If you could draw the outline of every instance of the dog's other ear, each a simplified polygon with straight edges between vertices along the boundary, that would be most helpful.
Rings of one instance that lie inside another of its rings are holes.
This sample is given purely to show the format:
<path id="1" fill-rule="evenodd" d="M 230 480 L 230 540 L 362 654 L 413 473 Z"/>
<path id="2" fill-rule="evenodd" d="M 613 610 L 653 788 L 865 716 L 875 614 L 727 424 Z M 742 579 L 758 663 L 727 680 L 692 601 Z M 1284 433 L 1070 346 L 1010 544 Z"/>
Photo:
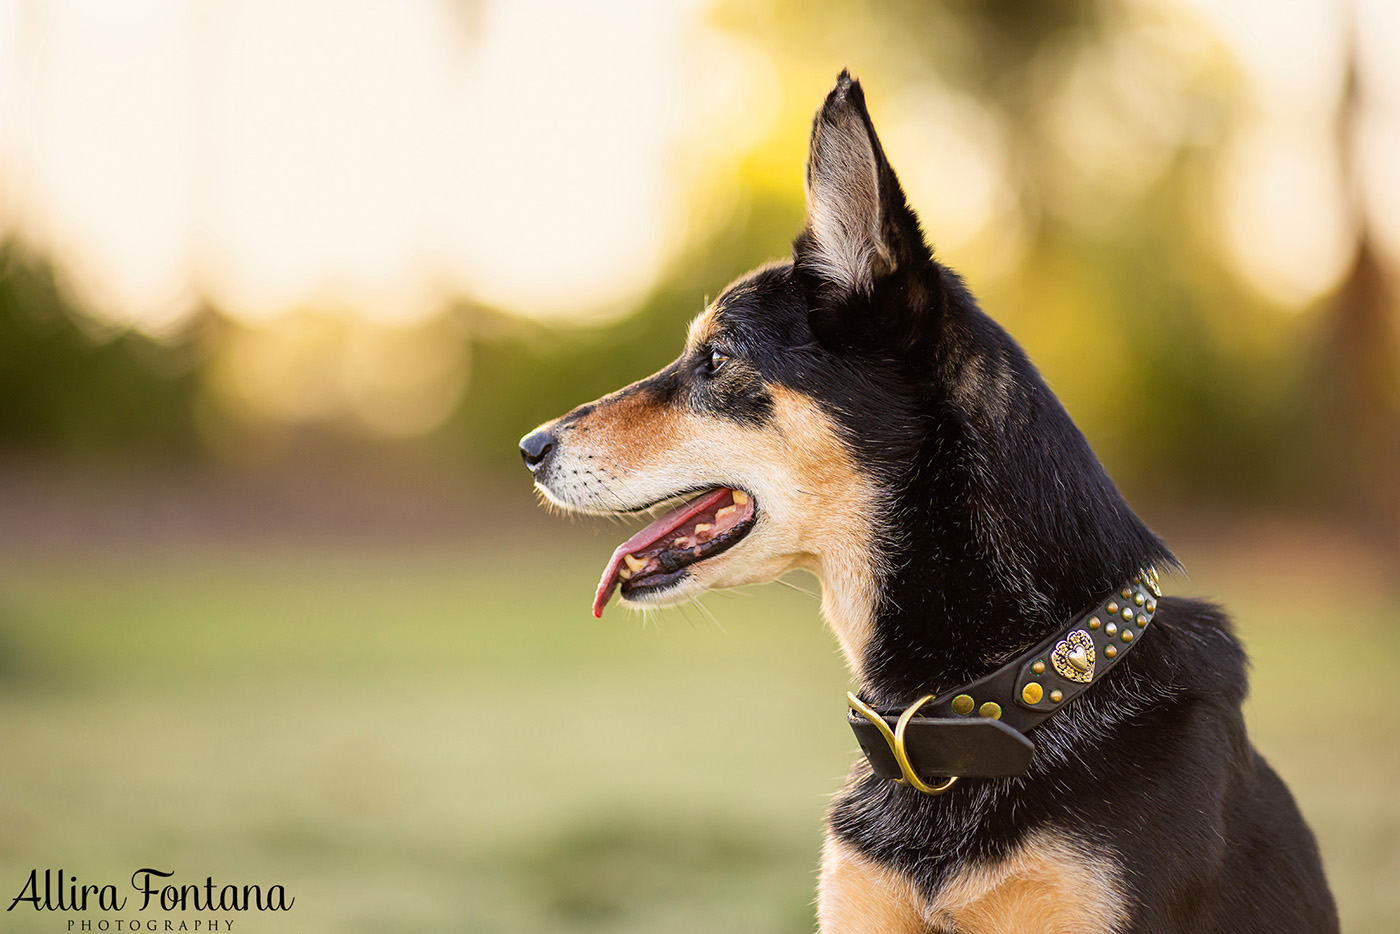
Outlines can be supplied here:
<path id="1" fill-rule="evenodd" d="M 930 262 L 919 225 L 885 156 L 868 113 L 861 86 L 844 70 L 814 119 L 806 175 L 807 225 L 794 244 L 795 266 L 816 306 L 834 306 L 858 295 L 871 296 L 879 284 L 898 272 L 909 272 Z"/>

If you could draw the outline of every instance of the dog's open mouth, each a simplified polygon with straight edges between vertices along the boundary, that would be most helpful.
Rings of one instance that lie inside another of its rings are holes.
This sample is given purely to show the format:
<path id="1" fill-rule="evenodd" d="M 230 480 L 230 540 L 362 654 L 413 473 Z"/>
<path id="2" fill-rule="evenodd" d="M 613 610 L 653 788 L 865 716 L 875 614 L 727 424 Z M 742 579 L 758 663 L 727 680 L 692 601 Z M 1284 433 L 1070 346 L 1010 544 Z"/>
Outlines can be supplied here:
<path id="1" fill-rule="evenodd" d="M 666 589 L 685 576 L 687 567 L 723 552 L 743 538 L 753 527 L 756 513 L 752 497 L 740 490 L 720 486 L 690 500 L 662 515 L 616 549 L 602 575 L 593 604 L 594 616 L 600 618 L 604 607 L 620 584 L 624 596 L 629 598 Z"/>

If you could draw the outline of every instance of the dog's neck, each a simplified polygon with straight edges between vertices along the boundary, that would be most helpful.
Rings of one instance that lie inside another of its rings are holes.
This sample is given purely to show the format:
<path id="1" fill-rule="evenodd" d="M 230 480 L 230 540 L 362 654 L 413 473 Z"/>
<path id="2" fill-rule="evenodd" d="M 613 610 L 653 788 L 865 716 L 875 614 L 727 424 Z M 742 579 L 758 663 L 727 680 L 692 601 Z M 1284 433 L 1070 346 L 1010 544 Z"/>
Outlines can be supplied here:
<path id="1" fill-rule="evenodd" d="M 962 420 L 938 426 L 942 434 L 926 443 L 924 467 L 905 482 L 887 514 L 894 518 L 881 543 L 860 553 L 866 565 L 858 573 L 840 565 L 823 571 L 823 610 L 829 624 L 837 632 L 851 668 L 872 703 L 896 706 L 982 677 L 1041 640 L 1143 570 L 1175 564 L 1167 548 L 1132 511 L 1053 397 L 1044 389 L 1050 403 L 1038 415 L 1055 421 L 1056 451 L 1019 451 L 1020 458 L 1038 459 L 1035 470 L 1018 469 L 1007 453 Z M 961 454 L 947 457 L 950 442 Z M 1000 461 L 986 455 L 997 450 Z"/>
<path id="2" fill-rule="evenodd" d="M 866 695 L 876 704 L 901 705 L 927 693 L 939 693 L 988 674 L 1023 652 L 1112 591 L 1121 588 L 1137 571 L 1153 567 L 1163 557 L 1148 550 L 1106 561 L 1091 570 L 1080 568 L 1056 578 L 1037 573 L 1031 561 L 1016 567 L 1009 556 L 942 549 L 907 551 L 896 569 L 880 582 L 872 598 L 838 584 L 824 604 L 830 622 L 846 630 L 869 633 L 852 667 Z M 1151 534 L 1132 517 L 1145 536 Z M 864 620 L 855 615 L 864 609 Z"/>

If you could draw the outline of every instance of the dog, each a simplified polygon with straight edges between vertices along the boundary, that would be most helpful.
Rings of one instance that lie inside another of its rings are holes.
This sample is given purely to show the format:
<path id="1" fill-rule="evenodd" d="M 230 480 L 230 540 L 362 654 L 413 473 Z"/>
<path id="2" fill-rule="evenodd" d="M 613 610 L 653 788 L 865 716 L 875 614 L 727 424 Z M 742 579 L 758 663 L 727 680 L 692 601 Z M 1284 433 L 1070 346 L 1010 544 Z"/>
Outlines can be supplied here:
<path id="1" fill-rule="evenodd" d="M 1286 787 L 1249 743 L 1240 705 L 1246 692 L 1245 656 L 1223 611 L 1209 603 L 1160 595 L 1157 572 L 1177 567 L 1170 550 L 1134 513 L 1017 342 L 982 311 L 959 277 L 935 259 L 876 135 L 861 86 L 844 71 L 814 118 L 805 181 L 807 217 L 787 259 L 738 278 L 691 323 L 681 356 L 657 373 L 544 424 L 521 440 L 522 455 L 543 498 L 567 511 L 613 515 L 667 509 L 612 554 L 594 598 L 596 616 L 616 591 L 626 607 L 674 605 L 714 588 L 765 582 L 800 567 L 818 576 L 823 614 L 861 688 L 847 715 L 864 751 L 829 809 L 816 913 L 821 932 L 958 932 L 1328 932 L 1339 928 L 1316 843 Z M 1110 343 L 1085 359 L 1111 387 L 1115 370 L 1134 366 L 1132 346 Z"/>

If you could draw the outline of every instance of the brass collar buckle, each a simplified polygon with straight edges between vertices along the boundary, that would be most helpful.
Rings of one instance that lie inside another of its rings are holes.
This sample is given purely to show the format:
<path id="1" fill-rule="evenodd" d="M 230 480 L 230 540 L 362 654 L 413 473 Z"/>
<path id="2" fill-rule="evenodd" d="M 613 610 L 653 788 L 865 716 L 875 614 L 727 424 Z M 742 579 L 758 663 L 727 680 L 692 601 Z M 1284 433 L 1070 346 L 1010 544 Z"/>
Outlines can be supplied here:
<path id="1" fill-rule="evenodd" d="M 909 722 L 925 704 L 934 699 L 935 695 L 931 694 L 924 696 L 905 709 L 898 719 L 895 730 L 891 731 L 889 727 L 877 712 L 851 692 L 847 692 L 848 705 L 859 714 L 875 725 L 887 743 L 899 766 L 903 777 L 893 780 L 898 783 L 908 785 L 928 795 L 940 795 L 951 789 L 959 781 L 959 776 L 949 776 L 936 785 L 930 785 L 921 780 L 911 764 L 905 745 L 905 731 Z"/>

